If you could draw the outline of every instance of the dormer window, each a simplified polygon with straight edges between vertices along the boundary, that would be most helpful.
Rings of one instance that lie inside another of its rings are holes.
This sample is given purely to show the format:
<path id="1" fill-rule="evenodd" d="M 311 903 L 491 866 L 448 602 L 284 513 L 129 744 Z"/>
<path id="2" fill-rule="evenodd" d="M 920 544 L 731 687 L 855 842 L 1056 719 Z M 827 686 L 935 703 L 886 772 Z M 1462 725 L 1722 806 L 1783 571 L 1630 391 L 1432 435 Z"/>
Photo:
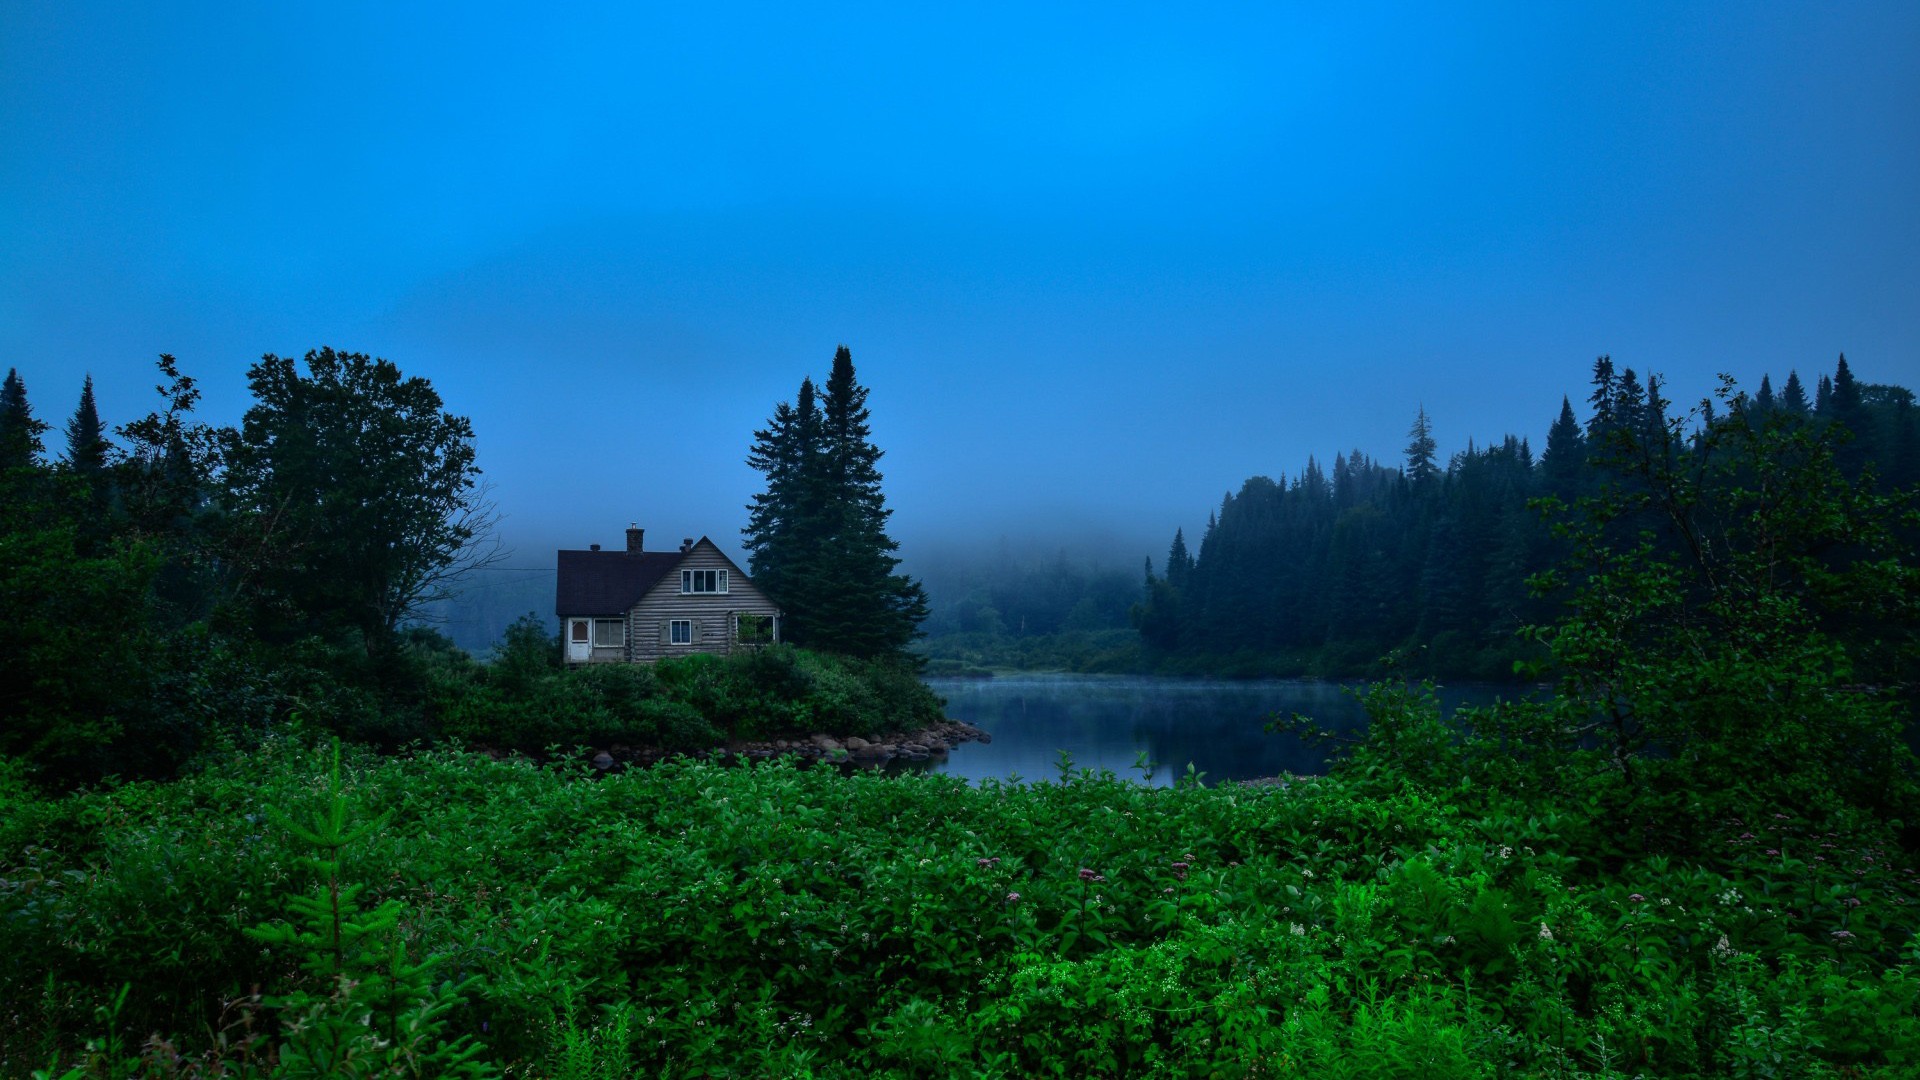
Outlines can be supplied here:
<path id="1" fill-rule="evenodd" d="M 681 570 L 681 591 L 682 595 L 701 594 L 724 594 L 729 592 L 728 570 L 724 569 Z"/>

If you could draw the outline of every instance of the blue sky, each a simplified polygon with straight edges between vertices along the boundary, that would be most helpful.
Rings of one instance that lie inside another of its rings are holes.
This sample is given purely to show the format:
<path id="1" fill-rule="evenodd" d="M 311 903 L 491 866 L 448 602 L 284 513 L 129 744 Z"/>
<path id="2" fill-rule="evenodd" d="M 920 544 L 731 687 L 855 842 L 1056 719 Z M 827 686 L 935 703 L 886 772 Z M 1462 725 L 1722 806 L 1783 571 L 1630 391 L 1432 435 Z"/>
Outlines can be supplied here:
<path id="1" fill-rule="evenodd" d="M 743 463 L 752 430 L 844 341 L 866 385 L 905 553 L 972 544 L 1089 544 L 1132 559 L 1201 524 L 1224 490 L 1355 446 L 1391 459 L 1423 406 L 1447 451 L 1512 431 L 1538 440 L 1597 354 L 1664 375 L 1680 400 L 1707 393 L 1716 375 L 1827 371 L 1841 351 L 1867 381 L 1920 383 L 1920 4 L 1645 3 L 1575 13 L 1557 5 L 916 5 L 138 5 L 0 0 L 0 366 L 18 367 L 43 420 L 64 421 L 89 371 L 110 424 L 151 409 L 154 355 L 172 351 L 206 389 L 205 419 L 233 423 L 247 405 L 243 372 L 261 353 L 298 354 L 323 344 L 378 354 L 432 380 L 453 410 L 470 416 L 517 565 L 547 565 L 553 547 L 613 542 L 635 517 L 657 537 L 708 534 L 731 546 L 759 480 Z"/>

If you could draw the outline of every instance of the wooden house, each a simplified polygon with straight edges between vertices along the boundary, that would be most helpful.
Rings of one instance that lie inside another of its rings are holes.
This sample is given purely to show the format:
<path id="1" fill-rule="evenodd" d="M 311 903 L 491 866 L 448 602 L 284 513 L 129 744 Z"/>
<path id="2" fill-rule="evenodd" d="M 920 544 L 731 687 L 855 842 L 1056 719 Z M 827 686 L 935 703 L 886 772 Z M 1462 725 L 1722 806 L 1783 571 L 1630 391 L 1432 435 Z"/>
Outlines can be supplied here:
<path id="1" fill-rule="evenodd" d="M 725 654 L 778 642 L 781 614 L 777 606 L 751 583 L 746 574 L 706 538 L 684 540 L 677 551 L 647 552 L 643 548 L 644 531 L 635 525 L 627 528 L 625 551 L 602 551 L 597 543 L 588 550 L 559 550 L 555 613 L 560 618 L 566 663 L 643 662 L 696 653 Z"/>

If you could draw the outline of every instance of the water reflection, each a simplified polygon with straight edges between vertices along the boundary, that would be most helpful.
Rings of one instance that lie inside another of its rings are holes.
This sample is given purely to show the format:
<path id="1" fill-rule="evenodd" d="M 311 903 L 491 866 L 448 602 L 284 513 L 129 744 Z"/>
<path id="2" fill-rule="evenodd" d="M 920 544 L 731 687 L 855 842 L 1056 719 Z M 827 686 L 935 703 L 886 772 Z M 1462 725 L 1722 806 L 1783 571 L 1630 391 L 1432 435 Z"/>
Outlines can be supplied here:
<path id="1" fill-rule="evenodd" d="M 1304 713 L 1330 729 L 1351 731 L 1364 724 L 1364 715 L 1350 690 L 1363 684 L 1312 680 L 1229 681 L 1070 675 L 1013 675 L 989 680 L 929 679 L 928 684 L 948 701 L 947 715 L 985 728 L 994 738 L 991 744 L 965 744 L 930 769 L 975 781 L 986 778 L 1057 779 L 1059 751 L 1066 750 L 1075 766 L 1109 770 L 1134 780 L 1142 779 L 1134 765 L 1141 750 L 1158 766 L 1148 782 L 1168 785 L 1191 764 L 1209 783 L 1294 773 L 1317 773 L 1325 768 L 1324 750 L 1291 736 L 1268 734 L 1263 728 L 1270 714 Z M 1442 706 L 1488 702 L 1501 693 L 1512 697 L 1515 688 L 1486 684 L 1458 684 L 1441 688 Z"/>

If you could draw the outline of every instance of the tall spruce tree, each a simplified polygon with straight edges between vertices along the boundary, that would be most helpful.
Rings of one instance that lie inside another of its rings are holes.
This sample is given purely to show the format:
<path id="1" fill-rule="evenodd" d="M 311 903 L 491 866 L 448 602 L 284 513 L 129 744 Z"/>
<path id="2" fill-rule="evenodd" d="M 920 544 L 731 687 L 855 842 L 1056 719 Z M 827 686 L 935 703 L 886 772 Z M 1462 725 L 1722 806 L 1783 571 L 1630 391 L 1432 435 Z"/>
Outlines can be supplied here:
<path id="1" fill-rule="evenodd" d="M 1790 413 L 1803 416 L 1807 414 L 1811 408 L 1803 386 L 1796 371 L 1791 371 L 1779 397 L 1779 403 L 1784 410 Z"/>
<path id="2" fill-rule="evenodd" d="M 767 476 L 767 490 L 750 505 L 744 543 L 755 580 L 787 610 L 786 637 L 797 644 L 865 657 L 902 656 L 927 614 L 927 597 L 919 582 L 896 572 L 898 544 L 885 531 L 891 511 L 885 508 L 878 462 L 884 453 L 872 443 L 867 389 L 857 381 L 849 349 L 843 345 L 837 351 L 821 401 L 809 379 L 803 382 L 798 406 L 779 405 L 767 428 L 757 432 L 747 463 Z"/>
<path id="3" fill-rule="evenodd" d="M 1407 474 L 1417 490 L 1423 490 L 1441 474 L 1436 463 L 1437 446 L 1429 419 L 1422 406 L 1409 433 L 1410 441 L 1405 451 L 1407 463 Z"/>
<path id="4" fill-rule="evenodd" d="M 41 437 L 48 426 L 33 416 L 22 379 L 16 369 L 10 369 L 0 389 L 0 468 L 28 468 L 35 465 L 45 447 Z"/>
<path id="5" fill-rule="evenodd" d="M 766 477 L 766 488 L 749 504 L 743 544 L 749 555 L 749 569 L 757 585 L 785 607 L 782 631 L 787 640 L 804 643 L 811 637 L 809 621 L 817 605 L 810 589 L 817 577 L 809 571 L 818 564 L 823 546 L 823 499 L 816 489 L 820 481 L 821 432 L 816 387 L 810 377 L 803 380 L 794 404 L 779 403 L 765 428 L 757 431 L 746 462 Z"/>
<path id="6" fill-rule="evenodd" d="M 90 373 L 85 379 L 79 403 L 66 428 L 68 448 L 66 463 L 77 474 L 91 477 L 104 470 L 110 445 L 105 438 L 103 426 L 98 415 Z"/>
<path id="7" fill-rule="evenodd" d="M 1563 396 L 1562 410 L 1549 431 L 1545 453 L 1541 464 L 1548 491 L 1565 499 L 1571 499 L 1580 487 L 1585 463 L 1585 447 L 1581 429 L 1567 397 Z"/>
<path id="8" fill-rule="evenodd" d="M 1183 530 L 1177 527 L 1175 536 L 1171 543 L 1167 561 L 1167 581 L 1177 589 L 1184 588 L 1194 563 L 1184 540 Z"/>

